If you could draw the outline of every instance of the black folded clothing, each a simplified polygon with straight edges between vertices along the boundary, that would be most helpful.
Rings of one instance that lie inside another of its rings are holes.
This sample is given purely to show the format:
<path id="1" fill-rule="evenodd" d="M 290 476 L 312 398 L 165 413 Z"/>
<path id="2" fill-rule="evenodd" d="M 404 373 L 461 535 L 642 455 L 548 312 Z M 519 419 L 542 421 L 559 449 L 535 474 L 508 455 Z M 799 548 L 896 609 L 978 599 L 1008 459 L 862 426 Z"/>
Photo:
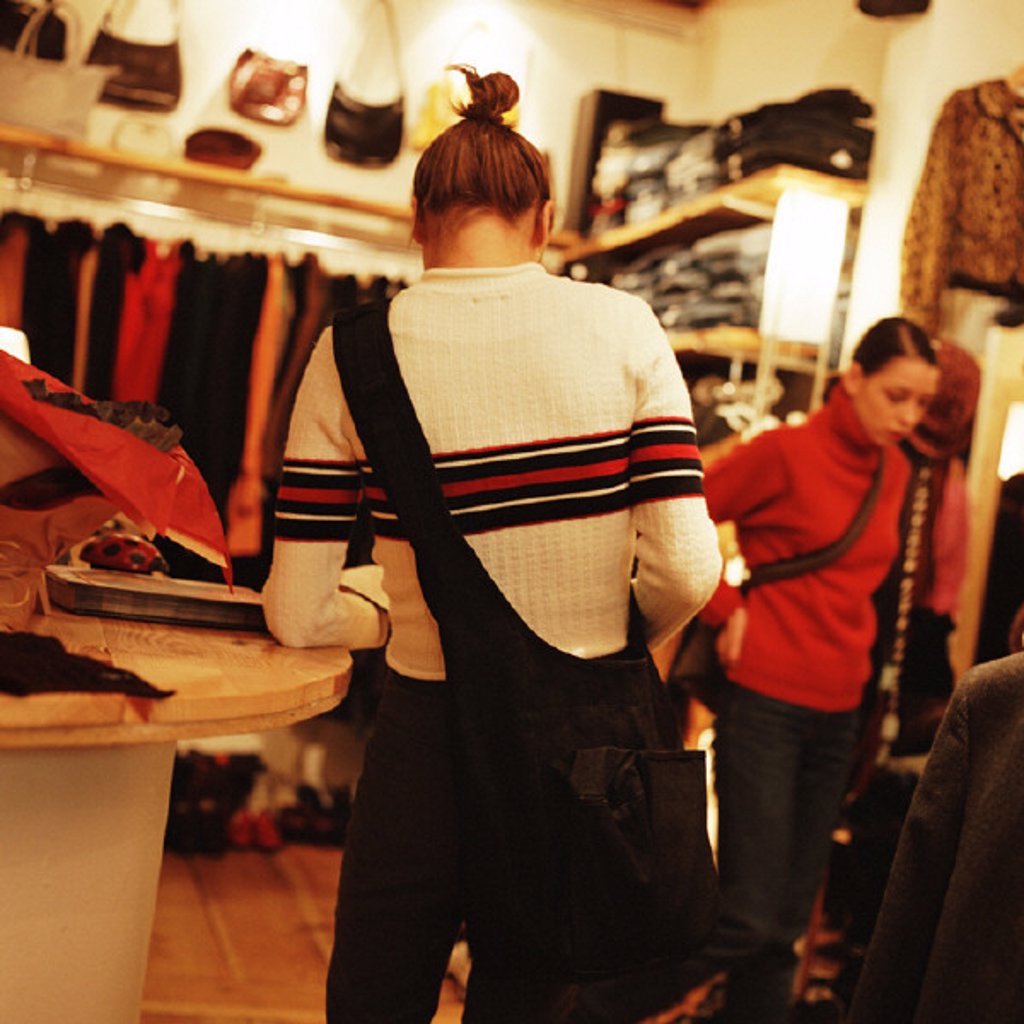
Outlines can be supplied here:
<path id="1" fill-rule="evenodd" d="M 176 691 L 156 688 L 128 670 L 119 669 L 89 657 L 68 652 L 58 639 L 25 632 L 0 633 L 0 691 L 19 696 L 48 692 L 108 692 L 163 699 Z"/>

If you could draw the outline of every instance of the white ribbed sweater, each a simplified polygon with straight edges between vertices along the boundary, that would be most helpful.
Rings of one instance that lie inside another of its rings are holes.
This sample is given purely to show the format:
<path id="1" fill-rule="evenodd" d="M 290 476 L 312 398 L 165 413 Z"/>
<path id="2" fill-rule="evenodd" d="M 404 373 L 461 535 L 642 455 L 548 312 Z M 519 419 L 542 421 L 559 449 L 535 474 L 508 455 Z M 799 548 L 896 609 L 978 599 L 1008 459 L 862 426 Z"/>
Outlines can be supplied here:
<path id="1" fill-rule="evenodd" d="M 389 321 L 399 365 L 436 460 L 476 462 L 504 485 L 510 449 L 553 442 L 564 461 L 607 436 L 624 437 L 630 451 L 630 483 L 621 507 L 584 515 L 577 504 L 568 518 L 540 515 L 522 525 L 501 525 L 487 519 L 495 507 L 486 494 L 473 506 L 486 525 L 466 535 L 489 572 L 531 629 L 556 647 L 592 658 L 624 647 L 628 620 L 628 582 L 636 559 L 634 587 L 652 645 L 665 638 L 703 605 L 719 579 L 720 563 L 715 530 L 706 509 L 698 472 L 675 459 L 633 466 L 639 424 L 668 422 L 672 430 L 692 429 L 689 395 L 663 331 L 644 302 L 613 289 L 549 275 L 538 263 L 498 269 L 433 269 L 393 300 Z M 295 646 L 342 644 L 356 649 L 383 641 L 383 624 L 372 604 L 339 588 L 339 570 L 345 555 L 346 515 L 318 539 L 280 536 L 313 520 L 301 512 L 289 518 L 279 493 L 278 536 L 263 599 L 269 626 L 280 642 Z M 314 463 L 351 473 L 355 461 L 366 459 L 343 398 L 329 331 L 318 342 L 299 389 L 286 451 L 286 468 Z M 437 680 L 445 675 L 436 625 L 423 601 L 409 544 L 378 534 L 373 559 L 382 567 L 384 592 L 370 595 L 390 606 L 389 664 L 404 675 Z M 536 477 L 516 477 L 502 494 L 502 508 L 534 514 Z M 562 463 L 558 479 L 589 473 L 588 466 Z M 649 448 L 648 460 L 669 450 Z"/>

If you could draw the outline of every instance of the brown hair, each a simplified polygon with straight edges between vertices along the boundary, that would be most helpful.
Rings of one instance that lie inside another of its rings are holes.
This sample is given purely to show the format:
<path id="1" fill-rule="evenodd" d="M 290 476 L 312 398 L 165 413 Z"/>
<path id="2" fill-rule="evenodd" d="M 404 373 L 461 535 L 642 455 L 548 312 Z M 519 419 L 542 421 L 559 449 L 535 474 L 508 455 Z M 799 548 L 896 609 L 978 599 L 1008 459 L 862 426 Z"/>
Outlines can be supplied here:
<path id="1" fill-rule="evenodd" d="M 550 199 L 550 184 L 545 160 L 536 147 L 503 121 L 503 115 L 514 108 L 519 98 L 519 87 L 509 75 L 497 71 L 481 77 L 468 64 L 449 67 L 465 75 L 470 93 L 470 99 L 456 108 L 462 119 L 437 137 L 422 154 L 414 173 L 413 194 L 417 203 L 417 216 L 443 213 L 455 206 L 483 207 L 492 208 L 511 220 Z"/>
<path id="2" fill-rule="evenodd" d="M 866 376 L 881 370 L 890 360 L 899 357 L 921 358 L 931 365 L 937 365 L 938 359 L 935 348 L 926 332 L 919 325 L 906 318 L 897 316 L 881 319 L 867 330 L 856 347 L 852 357 L 862 368 Z"/>

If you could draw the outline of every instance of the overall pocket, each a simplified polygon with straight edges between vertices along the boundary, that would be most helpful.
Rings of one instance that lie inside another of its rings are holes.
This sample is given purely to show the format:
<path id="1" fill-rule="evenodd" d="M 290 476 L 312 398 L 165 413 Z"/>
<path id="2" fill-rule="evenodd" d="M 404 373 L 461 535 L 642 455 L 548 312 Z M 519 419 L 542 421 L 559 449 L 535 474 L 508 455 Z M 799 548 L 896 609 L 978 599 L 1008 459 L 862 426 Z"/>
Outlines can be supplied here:
<path id="1" fill-rule="evenodd" d="M 599 975 L 624 965 L 691 953 L 704 942 L 714 924 L 717 910 L 717 880 L 706 829 L 705 757 L 702 751 L 649 751 L 598 747 L 574 751 L 563 763 L 550 765 L 548 812 L 552 853 L 548 892 L 559 949 L 574 973 Z"/>

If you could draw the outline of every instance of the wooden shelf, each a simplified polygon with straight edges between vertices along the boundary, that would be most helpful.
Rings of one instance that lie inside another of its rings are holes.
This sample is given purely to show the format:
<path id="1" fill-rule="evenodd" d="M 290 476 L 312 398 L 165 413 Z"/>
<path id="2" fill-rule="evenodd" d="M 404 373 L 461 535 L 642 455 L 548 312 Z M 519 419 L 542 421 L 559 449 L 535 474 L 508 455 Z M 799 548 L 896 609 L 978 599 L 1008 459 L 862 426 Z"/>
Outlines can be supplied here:
<path id="1" fill-rule="evenodd" d="M 565 264 L 602 255 L 619 254 L 625 259 L 638 252 L 671 243 L 684 246 L 701 237 L 771 219 L 776 204 L 784 191 L 791 188 L 802 188 L 844 199 L 852 207 L 862 206 L 867 192 L 867 182 L 843 178 L 789 165 L 779 165 L 726 185 L 682 205 L 674 207 L 643 223 L 624 225 L 592 237 L 582 237 L 573 232 L 558 232 L 551 243 L 561 249 L 560 256 Z"/>
<path id="2" fill-rule="evenodd" d="M 247 227 L 319 232 L 343 245 L 349 240 L 406 253 L 410 251 L 410 208 L 297 185 L 280 178 L 261 176 L 248 171 L 179 158 L 162 158 L 104 147 L 0 123 L 0 182 L 13 194 L 31 195 L 35 189 L 120 205 L 143 213 L 155 203 L 186 217 Z"/>
<path id="3" fill-rule="evenodd" d="M 266 196 L 270 196 L 392 219 L 407 223 L 411 218 L 407 207 L 368 201 L 291 184 L 281 179 L 256 176 L 247 171 L 194 161 L 159 158 L 94 145 L 14 126 L 0 124 L 0 143 L 22 149 L 91 161 L 100 166 L 152 173 L 185 181 L 231 188 Z"/>
<path id="4" fill-rule="evenodd" d="M 762 351 L 762 339 L 756 328 L 721 325 L 701 330 L 668 332 L 673 350 L 677 353 L 692 353 L 751 363 L 757 363 Z M 814 373 L 817 365 L 819 346 L 803 343 L 782 341 L 777 344 L 775 363 L 779 368 Z"/>

